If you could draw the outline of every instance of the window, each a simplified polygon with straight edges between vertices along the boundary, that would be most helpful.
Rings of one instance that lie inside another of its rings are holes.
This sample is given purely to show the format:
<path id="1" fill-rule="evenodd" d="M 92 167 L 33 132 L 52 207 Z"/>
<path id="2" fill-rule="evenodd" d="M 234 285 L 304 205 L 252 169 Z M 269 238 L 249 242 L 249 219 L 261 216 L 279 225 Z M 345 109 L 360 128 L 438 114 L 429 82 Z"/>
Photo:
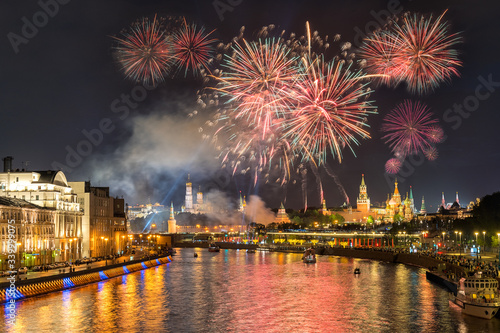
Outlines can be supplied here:
<path id="1" fill-rule="evenodd" d="M 39 195 L 36 195 L 36 200 L 39 200 Z"/>

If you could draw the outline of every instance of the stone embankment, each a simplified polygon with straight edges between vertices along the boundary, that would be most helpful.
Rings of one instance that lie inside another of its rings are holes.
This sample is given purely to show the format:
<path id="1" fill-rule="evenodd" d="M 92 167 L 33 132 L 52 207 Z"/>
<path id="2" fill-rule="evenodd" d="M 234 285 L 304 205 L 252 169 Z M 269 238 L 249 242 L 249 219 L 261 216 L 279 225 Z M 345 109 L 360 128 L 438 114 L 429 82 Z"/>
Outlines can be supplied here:
<path id="1" fill-rule="evenodd" d="M 257 249 L 259 245 L 251 244 L 232 243 L 222 242 L 216 242 L 214 243 L 222 249 Z M 211 243 L 205 242 L 179 242 L 174 244 L 174 247 L 181 248 L 208 248 L 210 244 Z"/>
<path id="2" fill-rule="evenodd" d="M 105 280 L 122 275 L 161 265 L 171 262 L 171 257 L 160 257 L 155 259 L 130 261 L 129 262 L 94 268 L 87 270 L 68 273 L 32 279 L 7 282 L 0 284 L 0 303 L 5 303 L 14 300 L 18 300 L 52 292 L 59 291 Z"/>

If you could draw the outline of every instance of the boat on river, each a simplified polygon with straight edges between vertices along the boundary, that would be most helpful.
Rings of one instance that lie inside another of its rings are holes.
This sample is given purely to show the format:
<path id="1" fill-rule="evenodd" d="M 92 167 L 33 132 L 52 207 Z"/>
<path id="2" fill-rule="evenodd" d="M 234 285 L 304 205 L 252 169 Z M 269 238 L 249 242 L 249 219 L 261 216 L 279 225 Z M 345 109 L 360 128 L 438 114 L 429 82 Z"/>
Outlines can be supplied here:
<path id="1" fill-rule="evenodd" d="M 500 308 L 500 297 L 498 291 L 498 282 L 496 279 L 489 277 L 483 277 L 480 271 L 473 276 L 461 279 L 457 293 L 450 292 L 450 301 L 462 308 L 462 313 L 486 319 L 491 319 L 497 314 Z"/>
<path id="2" fill-rule="evenodd" d="M 256 253 L 256 250 L 254 249 L 247 249 L 247 251 L 245 252 L 250 253 Z"/>
<path id="3" fill-rule="evenodd" d="M 211 243 L 210 245 L 209 243 L 208 251 L 211 252 L 220 252 L 220 247 L 215 244 L 216 243 Z"/>
<path id="4" fill-rule="evenodd" d="M 359 275 L 361 273 L 359 268 L 355 268 L 354 270 L 354 274 L 357 275 Z"/>
<path id="5" fill-rule="evenodd" d="M 304 263 L 316 263 L 316 259 L 315 250 L 310 248 L 305 251 L 303 256 L 302 259 Z"/>

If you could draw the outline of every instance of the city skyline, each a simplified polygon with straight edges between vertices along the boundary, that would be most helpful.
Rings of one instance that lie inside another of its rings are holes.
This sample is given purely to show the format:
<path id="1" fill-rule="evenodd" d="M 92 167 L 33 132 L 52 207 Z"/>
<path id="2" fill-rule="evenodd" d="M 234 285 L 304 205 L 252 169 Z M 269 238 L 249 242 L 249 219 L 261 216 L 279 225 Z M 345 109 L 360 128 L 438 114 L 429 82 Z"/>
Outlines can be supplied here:
<path id="1" fill-rule="evenodd" d="M 110 186 L 116 196 L 123 196 L 130 205 L 149 199 L 166 204 L 183 201 L 182 189 L 188 172 L 193 178 L 193 183 L 206 187 L 202 191 L 219 190 L 235 201 L 240 191 L 245 195 L 259 195 L 271 209 L 281 204 L 296 209 L 304 208 L 303 181 L 299 176 L 283 186 L 276 179 L 254 183 L 249 175 L 240 173 L 233 177 L 215 158 L 217 154 L 210 143 L 204 141 L 200 132 L 208 118 L 196 103 L 196 91 L 202 88 L 202 80 L 182 77 L 168 80 L 157 88 L 148 90 L 124 77 L 113 56 L 114 37 L 133 22 L 144 17 L 181 15 L 213 32 L 213 37 L 227 44 L 245 25 L 248 38 L 253 38 L 260 27 L 274 23 L 276 30 L 304 34 L 306 21 L 322 36 L 340 34 L 343 42 L 349 41 L 357 47 L 365 31 L 381 25 L 388 13 L 398 14 L 408 11 L 437 16 L 445 12 L 444 18 L 450 25 L 450 31 L 461 34 L 462 42 L 456 46 L 462 65 L 458 70 L 461 74 L 426 94 L 418 95 L 407 92 L 404 85 L 393 88 L 374 86 L 373 99 L 379 113 L 369 117 L 371 139 L 363 140 L 353 150 L 356 156 L 345 147 L 341 164 L 329 157 L 328 164 L 336 178 L 330 176 L 327 170 L 319 168 L 317 177 L 309 168 L 306 187 L 308 207 L 321 207 L 317 178 L 321 179 L 324 198 L 329 206 L 341 205 L 345 200 L 342 187 L 354 206 L 361 173 L 365 175 L 371 202 L 384 202 L 397 176 L 403 196 L 412 186 L 417 203 L 424 195 L 428 211 L 436 211 L 443 191 L 448 202 L 459 192 L 462 205 L 498 190 L 500 178 L 495 168 L 500 162 L 496 147 L 499 139 L 495 133 L 499 115 L 494 111 L 499 102 L 498 88 L 500 80 L 496 58 L 498 45 L 491 43 L 487 33 L 499 31 L 492 6 L 474 6 L 465 1 L 449 1 L 445 3 L 400 1 L 360 2 L 355 8 L 340 2 L 307 5 L 296 2 L 248 3 L 244 1 L 229 7 L 217 7 L 212 3 L 181 4 L 177 2 L 146 1 L 141 3 L 111 1 L 87 7 L 77 2 L 58 3 L 57 9 L 45 9 L 36 3 L 21 6 L 6 2 L 8 16 L 4 17 L 2 59 L 4 74 L 2 123 L 9 124 L 1 134 L 3 141 L 2 156 L 14 156 L 14 168 L 33 170 L 63 169 L 70 181 L 91 180 L 94 185 Z M 385 116 L 398 104 L 407 99 L 424 102 L 437 117 L 445 135 L 444 141 L 436 146 L 440 156 L 432 162 L 418 157 L 408 159 L 400 172 L 393 176 L 385 173 L 384 164 L 393 155 L 382 139 L 381 127 Z M 29 25 L 40 11 L 51 11 L 46 20 L 30 31 Z M 340 19 L 331 21 L 321 13 L 334 12 Z M 330 57 L 336 53 L 336 49 L 326 54 Z"/>

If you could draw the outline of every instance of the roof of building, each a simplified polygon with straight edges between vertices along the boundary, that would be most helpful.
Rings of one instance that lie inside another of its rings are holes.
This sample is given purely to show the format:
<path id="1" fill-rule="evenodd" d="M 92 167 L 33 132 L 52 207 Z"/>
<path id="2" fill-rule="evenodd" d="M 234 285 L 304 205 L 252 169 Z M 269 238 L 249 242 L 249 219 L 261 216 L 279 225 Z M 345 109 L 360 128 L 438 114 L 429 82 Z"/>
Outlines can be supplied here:
<path id="1" fill-rule="evenodd" d="M 39 177 L 38 181 L 32 183 L 48 183 L 56 185 L 68 187 L 68 184 L 65 176 L 63 172 L 62 171 L 54 170 L 47 170 L 43 171 L 33 171 L 35 172 L 39 174 L 40 174 L 40 179 Z"/>
<path id="2" fill-rule="evenodd" d="M 26 208 L 30 208 L 45 209 L 45 208 L 29 202 L 25 200 L 17 198 L 3 197 L 4 196 L 0 197 L 0 205 L 7 206 L 19 207 Z"/>

